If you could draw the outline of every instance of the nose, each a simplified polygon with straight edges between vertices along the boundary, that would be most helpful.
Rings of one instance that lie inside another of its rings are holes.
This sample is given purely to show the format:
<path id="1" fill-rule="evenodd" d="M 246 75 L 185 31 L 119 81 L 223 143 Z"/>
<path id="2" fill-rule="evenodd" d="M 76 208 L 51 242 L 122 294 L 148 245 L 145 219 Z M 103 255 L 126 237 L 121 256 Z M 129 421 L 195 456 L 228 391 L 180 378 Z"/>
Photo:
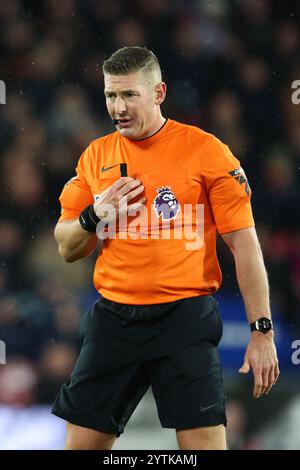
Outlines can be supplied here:
<path id="1" fill-rule="evenodd" d="M 115 100 L 115 115 L 119 116 L 123 114 L 126 110 L 126 106 L 124 101 L 121 97 L 117 96 Z"/>

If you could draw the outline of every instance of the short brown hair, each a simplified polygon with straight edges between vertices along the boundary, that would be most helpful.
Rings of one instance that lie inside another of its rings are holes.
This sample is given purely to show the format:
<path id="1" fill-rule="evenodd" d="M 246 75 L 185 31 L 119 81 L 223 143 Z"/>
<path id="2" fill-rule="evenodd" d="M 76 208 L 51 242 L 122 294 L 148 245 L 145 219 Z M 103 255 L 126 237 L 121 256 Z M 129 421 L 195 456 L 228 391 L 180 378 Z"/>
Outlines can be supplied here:
<path id="1" fill-rule="evenodd" d="M 114 52 L 108 59 L 104 61 L 103 66 L 103 72 L 112 75 L 125 75 L 137 72 L 142 70 L 146 72 L 155 70 L 159 72 L 161 77 L 161 71 L 159 62 L 155 54 L 150 50 L 145 47 L 135 46 L 131 46 L 129 47 L 124 47 Z"/>

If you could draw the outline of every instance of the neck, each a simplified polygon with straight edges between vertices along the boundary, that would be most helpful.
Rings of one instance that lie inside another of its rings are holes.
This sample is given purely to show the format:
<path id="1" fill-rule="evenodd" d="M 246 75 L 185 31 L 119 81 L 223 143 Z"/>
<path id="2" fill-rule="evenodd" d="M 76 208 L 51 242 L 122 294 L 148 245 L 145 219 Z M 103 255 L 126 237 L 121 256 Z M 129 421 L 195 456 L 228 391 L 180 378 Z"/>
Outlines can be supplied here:
<path id="1" fill-rule="evenodd" d="M 158 132 L 165 123 L 166 122 L 166 118 L 163 117 L 160 111 L 159 114 L 153 123 L 153 124 L 148 132 L 143 136 L 134 140 L 141 140 L 150 137 Z"/>

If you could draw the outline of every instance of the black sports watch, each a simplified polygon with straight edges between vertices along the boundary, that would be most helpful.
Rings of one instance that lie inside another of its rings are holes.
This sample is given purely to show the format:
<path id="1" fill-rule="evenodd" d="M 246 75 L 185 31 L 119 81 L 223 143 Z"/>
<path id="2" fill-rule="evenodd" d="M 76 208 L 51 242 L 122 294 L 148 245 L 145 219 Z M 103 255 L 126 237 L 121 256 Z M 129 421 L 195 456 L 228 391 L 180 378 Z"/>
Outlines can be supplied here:
<path id="1" fill-rule="evenodd" d="M 81 213 L 79 217 L 79 221 L 82 228 L 86 231 L 96 233 L 97 226 L 101 219 L 97 216 L 94 209 L 93 204 L 92 204 L 88 206 L 81 212 Z"/>
<path id="2" fill-rule="evenodd" d="M 273 325 L 272 320 L 266 317 L 262 317 L 250 324 L 250 328 L 251 332 L 255 331 L 259 331 L 265 334 L 271 330 L 273 329 Z"/>

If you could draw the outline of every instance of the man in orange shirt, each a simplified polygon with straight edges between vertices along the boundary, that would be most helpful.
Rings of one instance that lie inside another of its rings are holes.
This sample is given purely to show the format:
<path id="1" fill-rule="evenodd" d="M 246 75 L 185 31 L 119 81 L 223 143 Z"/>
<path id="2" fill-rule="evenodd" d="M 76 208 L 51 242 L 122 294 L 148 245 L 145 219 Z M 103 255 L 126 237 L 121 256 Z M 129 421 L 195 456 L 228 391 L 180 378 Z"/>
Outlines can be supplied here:
<path id="1" fill-rule="evenodd" d="M 70 379 L 62 388 L 55 401 L 53 413 L 69 421 L 65 449 L 111 449 L 148 387 L 152 386 L 162 427 L 175 428 L 179 449 L 226 449 L 225 425 L 226 421 L 222 373 L 217 347 L 222 335 L 222 321 L 213 295 L 221 285 L 221 273 L 216 254 L 216 233 L 220 233 L 234 255 L 238 282 L 243 297 L 252 334 L 240 373 L 248 373 L 251 367 L 254 375 L 254 397 L 268 393 L 280 374 L 273 337 L 267 278 L 262 255 L 255 231 L 250 201 L 251 191 L 246 177 L 238 161 L 226 146 L 215 137 L 195 127 L 185 125 L 163 117 L 160 107 L 167 94 L 156 55 L 144 47 L 126 47 L 115 52 L 103 65 L 107 109 L 117 131 L 92 142 L 79 159 L 76 176 L 67 183 L 60 197 L 62 212 L 55 230 L 60 255 L 69 263 L 93 253 L 100 237 L 100 248 L 94 274 L 94 283 L 101 297 L 81 321 L 82 349 Z"/>

